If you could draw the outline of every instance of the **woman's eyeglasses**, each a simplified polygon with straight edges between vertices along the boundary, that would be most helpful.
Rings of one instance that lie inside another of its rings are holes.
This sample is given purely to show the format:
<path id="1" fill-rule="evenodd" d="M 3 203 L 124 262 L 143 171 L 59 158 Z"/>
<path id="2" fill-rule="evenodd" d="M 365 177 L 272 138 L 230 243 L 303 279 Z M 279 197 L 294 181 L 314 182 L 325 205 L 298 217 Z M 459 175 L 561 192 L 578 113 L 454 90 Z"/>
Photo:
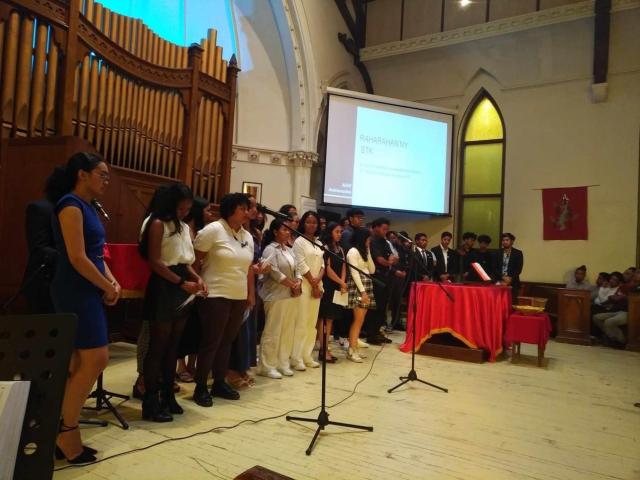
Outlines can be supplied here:
<path id="1" fill-rule="evenodd" d="M 108 182 L 110 179 L 110 175 L 106 173 L 102 172 L 93 172 L 104 182 Z"/>

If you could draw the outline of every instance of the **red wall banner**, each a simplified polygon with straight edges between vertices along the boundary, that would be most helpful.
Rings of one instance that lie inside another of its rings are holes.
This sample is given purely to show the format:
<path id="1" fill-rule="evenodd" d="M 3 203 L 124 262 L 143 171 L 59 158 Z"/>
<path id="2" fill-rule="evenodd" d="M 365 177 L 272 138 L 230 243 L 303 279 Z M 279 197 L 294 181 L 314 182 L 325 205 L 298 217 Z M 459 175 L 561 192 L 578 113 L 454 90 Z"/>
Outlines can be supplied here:
<path id="1" fill-rule="evenodd" d="M 542 189 L 543 213 L 543 240 L 588 240 L 588 225 L 587 221 L 588 207 L 588 187 L 579 187 L 557 188 Z"/>

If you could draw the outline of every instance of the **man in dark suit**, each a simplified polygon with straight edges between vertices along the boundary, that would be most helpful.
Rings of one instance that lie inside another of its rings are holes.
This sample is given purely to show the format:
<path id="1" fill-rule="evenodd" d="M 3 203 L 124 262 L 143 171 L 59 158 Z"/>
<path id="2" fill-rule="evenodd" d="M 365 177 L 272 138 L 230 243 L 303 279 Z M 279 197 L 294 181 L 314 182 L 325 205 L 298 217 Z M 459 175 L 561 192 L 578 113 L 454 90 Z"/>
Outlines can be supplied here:
<path id="1" fill-rule="evenodd" d="M 55 270 L 58 253 L 55 247 L 53 235 L 52 222 L 54 209 L 52 204 L 46 200 L 39 200 L 31 203 L 27 206 L 25 223 L 26 227 L 26 236 L 29 253 L 28 261 L 22 284 L 22 290 L 27 300 L 31 313 L 39 314 L 54 313 L 54 309 L 50 293 L 50 286 Z"/>
<path id="2" fill-rule="evenodd" d="M 391 343 L 390 339 L 386 338 L 381 332 L 381 328 L 386 325 L 386 314 L 388 302 L 391 291 L 391 279 L 395 272 L 395 267 L 399 261 L 399 257 L 393 254 L 390 246 L 386 239 L 386 235 L 389 229 L 390 221 L 385 218 L 378 218 L 373 221 L 371 225 L 372 233 L 370 248 L 370 252 L 376 268 L 374 277 L 381 281 L 378 283 L 374 283 L 373 288 L 376 305 L 376 310 L 368 310 L 365 320 L 365 330 L 367 334 L 367 342 L 374 345 L 379 345 L 383 343 Z"/>
<path id="3" fill-rule="evenodd" d="M 444 281 L 448 281 L 453 278 L 458 269 L 457 257 L 456 252 L 449 248 L 452 238 L 452 234 L 446 231 L 441 234 L 441 244 L 431 249 L 435 259 L 434 280 Z"/>
<path id="4" fill-rule="evenodd" d="M 435 264 L 433 253 L 427 249 L 428 238 L 426 234 L 422 233 L 417 233 L 414 238 L 416 247 L 414 260 L 415 262 L 415 274 L 411 281 L 416 281 L 431 280 L 434 272 Z"/>
<path id="5" fill-rule="evenodd" d="M 344 228 L 340 242 L 340 243 L 346 254 L 351 247 L 352 249 L 351 239 L 354 229 L 362 226 L 364 219 L 364 211 L 358 208 L 355 208 L 347 210 L 346 215 L 349 225 Z"/>
<path id="6" fill-rule="evenodd" d="M 467 265 L 465 275 L 465 280 L 477 282 L 483 281 L 472 266 L 471 263 L 477 263 L 482 267 L 492 280 L 496 280 L 496 263 L 494 253 L 489 250 L 489 246 L 491 243 L 491 238 L 487 235 L 483 234 L 478 237 L 479 248 L 471 250 L 467 256 Z"/>
<path id="7" fill-rule="evenodd" d="M 463 279 L 467 271 L 470 264 L 470 256 L 475 250 L 474 246 L 476 242 L 477 236 L 474 232 L 465 232 L 462 237 L 462 243 L 456 251 L 457 257 L 457 268 L 456 275 L 458 275 L 460 279 Z"/>
<path id="8" fill-rule="evenodd" d="M 501 234 L 501 243 L 502 247 L 499 251 L 497 260 L 498 268 L 498 276 L 504 284 L 512 286 L 512 301 L 516 303 L 520 287 L 520 277 L 523 267 L 523 252 L 513 247 L 515 236 L 508 232 Z"/>

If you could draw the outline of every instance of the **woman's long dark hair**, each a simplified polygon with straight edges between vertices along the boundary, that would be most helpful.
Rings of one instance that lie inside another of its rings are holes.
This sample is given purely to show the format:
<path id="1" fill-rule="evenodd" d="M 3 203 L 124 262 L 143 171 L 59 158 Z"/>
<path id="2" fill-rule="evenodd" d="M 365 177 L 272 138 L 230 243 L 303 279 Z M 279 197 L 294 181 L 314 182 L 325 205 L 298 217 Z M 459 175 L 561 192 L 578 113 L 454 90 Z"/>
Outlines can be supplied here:
<path id="1" fill-rule="evenodd" d="M 275 218 L 271 223 L 268 229 L 264 234 L 262 244 L 263 249 L 275 240 L 275 232 L 281 228 L 285 224 L 282 220 Z"/>
<path id="2" fill-rule="evenodd" d="M 202 229 L 205 225 L 204 220 L 204 210 L 210 205 L 210 201 L 204 198 L 205 197 L 195 196 L 193 199 L 193 203 L 190 211 L 188 215 L 184 218 L 183 222 L 188 224 L 189 222 L 193 221 L 194 230 L 197 232 Z"/>
<path id="3" fill-rule="evenodd" d="M 320 241 L 329 248 L 334 251 L 337 250 L 336 246 L 340 246 L 338 242 L 334 242 L 332 233 L 335 228 L 340 227 L 340 224 L 336 222 L 330 222 L 320 236 Z"/>
<path id="4" fill-rule="evenodd" d="M 355 228 L 351 237 L 351 243 L 353 247 L 357 249 L 364 261 L 368 261 L 368 254 L 366 244 L 367 239 L 371 236 L 369 229 L 361 227 Z"/>
<path id="5" fill-rule="evenodd" d="M 48 200 L 55 206 L 64 195 L 69 193 L 74 189 L 77 182 L 78 172 L 83 171 L 89 173 L 105 160 L 99 155 L 86 152 L 79 152 L 70 157 L 66 165 L 60 165 L 55 168 L 53 172 L 47 180 L 45 188 L 45 193 Z"/>
<path id="6" fill-rule="evenodd" d="M 149 218 L 141 235 L 139 246 L 139 251 L 142 257 L 148 259 L 148 232 L 153 221 L 157 219 L 163 222 L 172 222 L 174 226 L 173 236 L 182 232 L 182 226 L 180 221 L 177 216 L 177 211 L 178 205 L 182 200 L 193 200 L 193 194 L 190 188 L 182 183 L 173 183 L 166 185 L 162 185 L 157 188 L 152 199 L 147 213 Z"/>

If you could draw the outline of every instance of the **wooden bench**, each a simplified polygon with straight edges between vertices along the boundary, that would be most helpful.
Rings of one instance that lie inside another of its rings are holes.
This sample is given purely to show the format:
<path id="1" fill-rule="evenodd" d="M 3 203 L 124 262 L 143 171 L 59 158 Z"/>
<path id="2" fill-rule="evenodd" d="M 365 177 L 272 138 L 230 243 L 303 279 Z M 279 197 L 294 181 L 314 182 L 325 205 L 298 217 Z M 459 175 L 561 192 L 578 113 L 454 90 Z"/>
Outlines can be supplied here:
<path id="1" fill-rule="evenodd" d="M 591 298 L 590 291 L 566 289 L 562 284 L 523 282 L 522 295 L 548 298 L 546 309 L 552 320 L 553 330 L 551 335 L 558 342 L 586 345 L 590 345 L 591 319 Z M 632 351 L 640 351 L 640 292 L 630 294 L 628 300 L 628 323 L 626 327 L 628 339 L 626 349 Z"/>

